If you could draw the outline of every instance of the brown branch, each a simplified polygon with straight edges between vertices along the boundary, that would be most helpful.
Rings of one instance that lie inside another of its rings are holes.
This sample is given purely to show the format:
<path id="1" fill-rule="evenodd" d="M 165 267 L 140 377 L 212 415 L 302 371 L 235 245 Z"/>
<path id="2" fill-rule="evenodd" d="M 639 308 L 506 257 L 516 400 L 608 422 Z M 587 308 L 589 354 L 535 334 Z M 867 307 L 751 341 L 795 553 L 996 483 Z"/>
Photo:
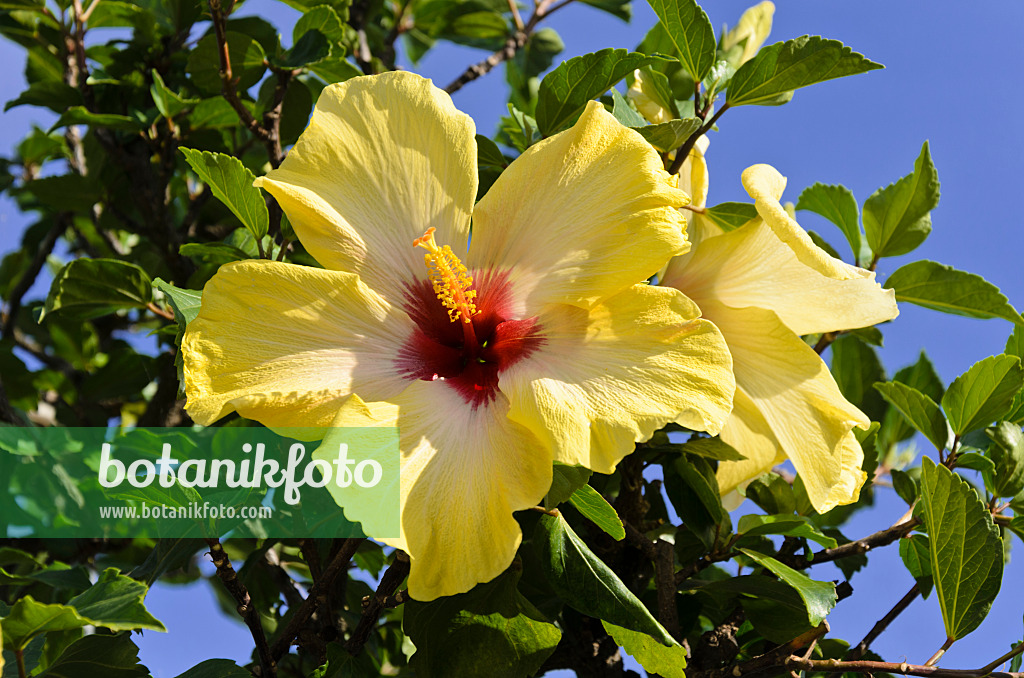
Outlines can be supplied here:
<path id="1" fill-rule="evenodd" d="M 236 112 L 240 120 L 246 128 L 264 143 L 270 141 L 270 132 L 262 126 L 244 106 L 238 96 L 235 86 L 236 80 L 232 72 L 229 49 L 226 37 L 226 17 L 222 10 L 221 0 L 207 0 L 218 46 L 218 53 L 220 65 L 220 75 L 222 83 L 222 93 L 224 97 Z"/>
<path id="2" fill-rule="evenodd" d="M 378 619 L 388 600 L 408 575 L 410 567 L 410 563 L 408 555 L 401 551 L 396 551 L 396 558 L 385 572 L 377 589 L 375 595 L 363 599 L 364 609 L 360 622 L 345 646 L 346 651 L 354 657 L 359 654 L 377 623 Z"/>
<path id="3" fill-rule="evenodd" d="M 829 629 L 828 623 L 823 621 L 819 626 L 764 654 L 737 665 L 717 668 L 703 671 L 688 672 L 688 678 L 737 678 L 744 675 L 751 674 L 774 668 L 789 668 L 788 663 L 791 659 L 802 659 L 791 654 L 796 651 L 807 646 L 827 633 Z"/>
<path id="4" fill-rule="evenodd" d="M 217 570 L 217 574 L 225 587 L 238 604 L 237 610 L 249 629 L 255 642 L 260 661 L 261 674 L 264 678 L 276 676 L 277 669 L 275 659 L 271 656 L 259 613 L 253 604 L 246 588 L 239 579 L 231 563 L 218 538 L 214 537 L 205 539 L 210 548 L 209 554 Z"/>
<path id="5" fill-rule="evenodd" d="M 520 31 L 508 38 L 504 47 L 481 61 L 468 67 L 465 71 L 445 88 L 445 92 L 452 94 L 467 84 L 485 75 L 503 62 L 513 58 L 518 50 L 524 46 L 530 35 L 524 31 Z"/>
<path id="6" fill-rule="evenodd" d="M 171 321 L 175 321 L 175 317 L 173 313 L 160 308 L 152 302 L 148 302 L 146 308 L 156 315 L 163 318 Z"/>
<path id="7" fill-rule="evenodd" d="M 299 634 L 303 627 L 327 596 L 335 579 L 343 570 L 347 570 L 348 564 L 358 548 L 365 541 L 364 537 L 345 539 L 342 547 L 323 571 L 319 580 L 314 582 L 302 604 L 297 609 L 271 649 L 271 656 L 276 661 L 286 654 L 292 643 Z"/>
<path id="8" fill-rule="evenodd" d="M 872 549 L 888 545 L 898 540 L 908 534 L 921 523 L 920 519 L 912 517 L 889 528 L 837 547 L 828 549 L 824 549 L 813 554 L 810 560 L 798 557 L 780 558 L 782 562 L 797 569 L 804 569 L 825 562 L 833 561 L 850 556 L 862 554 Z"/>
<path id="9" fill-rule="evenodd" d="M 504 47 L 481 61 L 468 67 L 463 73 L 449 84 L 444 90 L 449 94 L 454 93 L 467 84 L 487 74 L 501 63 L 514 57 L 518 50 L 524 46 L 536 27 L 541 21 L 565 6 L 570 4 L 575 0 L 564 0 L 557 4 L 552 4 L 551 0 L 544 0 L 538 4 L 535 11 L 524 27 L 518 28 L 515 33 L 508 38 Z M 510 0 L 510 5 L 514 6 L 515 0 Z M 518 23 L 522 21 L 517 15 Z"/>
<path id="10" fill-rule="evenodd" d="M 857 661 L 817 660 L 804 659 L 796 656 L 791 656 L 782 663 L 769 668 L 779 668 L 830 673 L 840 673 L 853 672 L 869 674 L 885 672 L 898 674 L 936 678 L 982 678 L 988 676 L 992 678 L 1024 678 L 1024 672 L 995 672 L 986 667 L 971 670 L 955 669 L 946 669 L 933 666 L 911 665 L 907 663 L 862 660 Z M 732 675 L 741 676 L 744 674 L 740 673 Z"/>
<path id="11" fill-rule="evenodd" d="M 871 645 L 904 610 L 916 599 L 920 592 L 918 584 L 914 585 L 892 609 L 876 623 L 868 633 L 846 656 L 846 660 L 858 660 L 864 655 Z"/>
<path id="12" fill-rule="evenodd" d="M 720 109 L 682 144 L 676 151 L 676 156 L 669 170 L 670 174 L 674 175 L 678 173 L 689 154 L 699 138 L 711 129 L 729 107 L 729 103 L 724 103 Z"/>

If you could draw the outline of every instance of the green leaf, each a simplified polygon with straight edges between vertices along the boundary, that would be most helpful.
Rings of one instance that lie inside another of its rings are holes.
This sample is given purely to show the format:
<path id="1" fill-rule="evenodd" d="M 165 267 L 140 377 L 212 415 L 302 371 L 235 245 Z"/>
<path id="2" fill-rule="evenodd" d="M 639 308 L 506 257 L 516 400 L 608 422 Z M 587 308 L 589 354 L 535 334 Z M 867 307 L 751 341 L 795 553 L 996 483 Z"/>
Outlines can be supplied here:
<path id="1" fill-rule="evenodd" d="M 404 606 L 403 628 L 417 648 L 410 665 L 419 675 L 448 676 L 452 678 L 474 678 L 482 675 L 515 678 L 535 674 L 548 656 L 553 652 L 561 637 L 561 632 L 542 615 L 517 589 L 521 566 L 514 566 L 491 582 L 477 586 L 467 593 L 441 598 L 425 604 L 411 599 Z"/>
<path id="2" fill-rule="evenodd" d="M 175 313 L 175 318 L 180 325 L 185 326 L 197 316 L 201 307 L 201 300 L 202 292 L 197 290 L 188 290 L 179 288 L 158 278 L 153 281 L 153 285 L 166 295 Z"/>
<path id="3" fill-rule="evenodd" d="M 667 646 L 647 634 L 636 632 L 602 620 L 602 624 L 611 637 L 643 667 L 649 675 L 657 675 L 663 678 L 686 678 L 685 672 L 687 653 L 685 648 L 678 644 Z"/>
<path id="4" fill-rule="evenodd" d="M 832 79 L 861 73 L 883 67 L 837 41 L 806 35 L 795 39 L 763 47 L 755 56 L 740 67 L 732 78 L 725 101 L 729 106 L 754 105 L 775 105 L 787 102 L 793 90 Z"/>
<path id="5" fill-rule="evenodd" d="M 255 177 L 237 158 L 223 154 L 187 148 L 180 148 L 187 161 L 200 179 L 209 186 L 215 196 L 228 207 L 255 238 L 260 239 L 268 233 L 269 217 L 266 203 L 259 189 L 254 186 Z"/>
<path id="6" fill-rule="evenodd" d="M 573 123 L 589 101 L 603 94 L 634 70 L 652 61 L 652 57 L 622 49 L 607 48 L 597 52 L 576 57 L 564 62 L 544 77 L 538 91 L 538 100 L 535 117 L 540 130 L 545 137 L 553 134 Z"/>
<path id="7" fill-rule="evenodd" d="M 734 230 L 748 223 L 759 216 L 754 204 L 737 202 L 726 202 L 707 208 L 704 215 L 726 232 Z"/>
<path id="8" fill-rule="evenodd" d="M 842 336 L 832 343 L 832 360 L 831 371 L 843 395 L 853 404 L 863 411 L 871 420 L 879 420 L 884 414 L 886 408 L 882 396 L 871 387 L 877 382 L 886 380 L 885 371 L 874 349 L 854 336 Z"/>
<path id="9" fill-rule="evenodd" d="M 90 588 L 70 600 L 68 605 L 74 608 L 83 616 L 88 618 L 91 624 L 108 628 L 115 631 L 146 629 L 166 631 L 164 625 L 149 613 L 142 602 L 149 588 L 127 576 L 121 575 L 116 568 L 108 568 Z"/>
<path id="10" fill-rule="evenodd" d="M 199 99 L 185 99 L 167 88 L 157 69 L 152 69 L 151 73 L 153 81 L 150 90 L 155 106 L 165 118 L 172 118 L 178 115 L 188 108 L 198 103 Z"/>
<path id="11" fill-rule="evenodd" d="M 955 434 L 962 435 L 1001 419 L 1009 410 L 1017 393 L 1024 387 L 1024 376 L 1019 359 L 1014 356 L 998 355 L 986 358 L 972 366 L 967 372 L 956 378 L 944 395 L 941 403 Z"/>
<path id="12" fill-rule="evenodd" d="M 195 258 L 207 263 L 213 263 L 220 264 L 249 259 L 249 255 L 237 247 L 223 242 L 209 242 L 207 243 L 186 243 L 179 248 L 179 254 L 186 257 Z"/>
<path id="13" fill-rule="evenodd" d="M 331 49 L 328 40 L 320 30 L 312 29 L 303 34 L 299 40 L 295 42 L 292 48 L 286 51 L 278 57 L 271 58 L 270 62 L 279 68 L 292 70 L 301 68 L 324 59 L 330 55 Z"/>
<path id="14" fill-rule="evenodd" d="M 334 9 L 327 5 L 317 5 L 302 14 L 297 20 L 293 29 L 293 44 L 297 43 L 309 31 L 316 30 L 323 34 L 329 41 L 336 43 L 345 39 L 345 27 L 342 20 Z"/>
<path id="15" fill-rule="evenodd" d="M 685 525 L 710 549 L 721 535 L 721 523 L 729 518 L 722 507 L 719 488 L 714 470 L 706 459 L 694 456 L 681 458 L 665 465 L 665 490 L 673 506 Z"/>
<path id="16" fill-rule="evenodd" d="M 741 461 L 747 458 L 718 437 L 712 438 L 698 438 L 688 441 L 680 446 L 677 451 L 719 461 Z"/>
<path id="17" fill-rule="evenodd" d="M 478 154 L 478 166 L 489 166 L 503 169 L 508 166 L 509 162 L 505 157 L 495 142 L 488 137 L 477 134 L 476 138 Z"/>
<path id="18" fill-rule="evenodd" d="M 899 497 L 911 507 L 917 500 L 919 493 L 917 482 L 910 474 L 901 470 L 893 468 L 890 473 L 894 490 Z"/>
<path id="19" fill-rule="evenodd" d="M 37 675 L 36 678 L 94 678 L 99 675 L 105 678 L 143 678 L 150 675 L 149 669 L 139 663 L 138 648 L 131 639 L 130 634 L 125 633 L 112 636 L 95 634 L 82 637 L 67 647 L 47 669 Z M 226 678 L 223 673 L 216 678 Z"/>
<path id="20" fill-rule="evenodd" d="M 951 314 L 980 319 L 1002 318 L 1019 325 L 1024 325 L 1024 320 L 998 288 L 977 275 L 957 270 L 933 261 L 923 260 L 905 265 L 893 273 L 883 286 L 895 290 L 897 301 L 913 303 L 923 307 Z"/>
<path id="21" fill-rule="evenodd" d="M 675 641 L 642 603 L 607 565 L 597 557 L 575 533 L 562 516 L 543 515 L 538 523 L 533 540 L 541 565 L 550 584 L 560 598 L 582 614 L 606 621 L 635 632 L 646 633 L 667 646 L 675 645 Z"/>
<path id="22" fill-rule="evenodd" d="M 875 387 L 885 400 L 897 409 L 906 419 L 914 429 L 920 432 L 939 450 L 945 450 L 949 445 L 950 429 L 937 403 L 923 393 L 912 387 L 899 382 L 894 382 L 876 383 Z"/>
<path id="23" fill-rule="evenodd" d="M 589 485 L 583 485 L 573 492 L 569 499 L 570 503 L 583 515 L 616 540 L 622 540 L 625 536 L 625 531 L 622 522 L 615 510 L 602 495 Z"/>
<path id="24" fill-rule="evenodd" d="M 583 3 L 608 13 L 628 23 L 631 21 L 632 15 L 631 0 L 581 0 Z"/>
<path id="25" fill-rule="evenodd" d="M 999 532 L 982 500 L 964 479 L 926 457 L 921 463 L 921 497 L 917 508 L 929 534 L 931 561 L 934 583 L 948 638 L 961 639 L 978 627 L 987 615 L 1000 588 L 1003 568 L 1003 549 Z"/>
<path id="26" fill-rule="evenodd" d="M 1019 425 L 1003 421 L 994 427 L 986 428 L 986 434 L 993 442 L 988 451 L 988 455 L 994 465 L 993 470 L 984 476 L 986 486 L 993 495 L 1000 497 L 1014 497 L 1024 490 L 1024 436 Z"/>
<path id="27" fill-rule="evenodd" d="M 643 116 L 633 108 L 625 97 L 616 89 L 612 89 L 611 94 L 613 102 L 612 111 L 612 115 L 624 126 L 630 127 L 638 130 L 648 124 Z"/>
<path id="28" fill-rule="evenodd" d="M 240 667 L 233 661 L 228 659 L 208 659 L 180 674 L 175 678 L 251 678 L 252 673 L 247 670 Z"/>
<path id="29" fill-rule="evenodd" d="M 261 44 L 249 36 L 239 32 L 227 31 L 226 36 L 233 79 L 237 79 L 236 90 L 244 92 L 261 79 L 265 70 L 265 52 Z M 215 35 L 211 33 L 202 38 L 189 55 L 186 69 L 197 89 L 207 94 L 221 93 L 222 83 L 220 72 L 219 49 Z"/>
<path id="30" fill-rule="evenodd" d="M 311 65 L 310 70 L 328 84 L 343 82 L 354 77 L 358 77 L 363 75 L 362 71 L 352 63 L 343 58 L 336 58 L 332 57 L 321 61 Z"/>
<path id="31" fill-rule="evenodd" d="M 795 209 L 811 211 L 827 219 L 840 229 L 849 243 L 855 258 L 859 257 L 861 249 L 861 240 L 862 236 L 859 221 L 858 205 L 851 191 L 846 186 L 817 183 L 803 190 L 798 199 Z"/>
<path id="32" fill-rule="evenodd" d="M 896 256 L 908 253 L 920 245 L 931 231 L 930 211 L 938 205 L 940 194 L 940 186 L 936 170 L 931 158 L 927 140 L 915 164 L 914 171 L 893 184 L 878 190 L 865 201 L 863 219 L 867 242 L 876 256 Z"/>
<path id="33" fill-rule="evenodd" d="M 796 504 L 792 486 L 778 475 L 770 472 L 761 475 L 749 483 L 745 491 L 745 496 L 770 515 L 792 514 L 795 510 Z"/>
<path id="34" fill-rule="evenodd" d="M 696 118 L 689 118 L 682 120 L 671 120 L 664 123 L 631 128 L 639 133 L 656 149 L 663 152 L 674 150 L 681 146 L 701 125 L 701 121 Z"/>
<path id="35" fill-rule="evenodd" d="M 811 540 L 826 548 L 835 548 L 837 544 L 836 540 L 825 535 L 804 517 L 790 514 L 776 515 L 762 515 L 750 514 L 740 518 L 737 527 L 737 533 L 746 536 L 769 535 L 782 535 Z"/>
<path id="36" fill-rule="evenodd" d="M 802 573 L 792 569 L 776 560 L 759 552 L 748 549 L 739 549 L 746 555 L 776 575 L 779 579 L 793 588 L 802 599 L 806 607 L 809 625 L 818 626 L 827 616 L 837 601 L 835 585 L 830 582 L 821 582 L 812 580 Z"/>
<path id="37" fill-rule="evenodd" d="M 48 133 L 62 127 L 79 124 L 105 128 L 132 131 L 139 131 L 145 126 L 140 120 L 123 115 L 111 114 L 98 114 L 90 112 L 83 106 L 74 106 L 65 110 L 54 124 L 49 128 Z"/>
<path id="38" fill-rule="evenodd" d="M 678 60 L 695 81 L 702 81 L 714 65 L 716 57 L 716 42 L 713 27 L 705 11 L 693 0 L 648 0 L 677 51 Z"/>
<path id="39" fill-rule="evenodd" d="M 917 582 L 922 598 L 927 598 L 934 586 L 933 577 L 932 562 L 930 552 L 930 541 L 928 536 L 923 534 L 914 534 L 899 540 L 899 553 L 902 560 L 907 569 Z"/>
<path id="40" fill-rule="evenodd" d="M 46 604 L 38 602 L 29 594 L 17 600 L 3 620 L 2 632 L 4 648 L 14 650 L 23 649 L 34 636 L 43 633 L 81 628 L 91 623 L 88 619 L 79 614 L 73 607 L 57 604 Z"/>
<path id="41" fill-rule="evenodd" d="M 79 90 L 63 82 L 47 81 L 41 81 L 30 85 L 28 89 L 22 92 L 18 97 L 7 102 L 4 107 L 4 112 L 19 106 L 26 105 L 45 107 L 50 109 L 57 113 L 62 113 L 70 107 L 80 106 L 83 102 L 81 94 Z"/>
<path id="42" fill-rule="evenodd" d="M 545 507 L 550 509 L 568 500 L 577 489 L 587 484 L 592 472 L 587 468 L 580 466 L 571 466 L 554 461 L 553 468 L 552 485 L 545 499 Z"/>
<path id="43" fill-rule="evenodd" d="M 113 259 L 76 259 L 67 264 L 56 276 L 49 291 L 42 318 L 51 313 L 78 320 L 98 317 L 124 309 L 145 307 L 152 299 L 151 279 L 141 268 L 133 264 Z"/>

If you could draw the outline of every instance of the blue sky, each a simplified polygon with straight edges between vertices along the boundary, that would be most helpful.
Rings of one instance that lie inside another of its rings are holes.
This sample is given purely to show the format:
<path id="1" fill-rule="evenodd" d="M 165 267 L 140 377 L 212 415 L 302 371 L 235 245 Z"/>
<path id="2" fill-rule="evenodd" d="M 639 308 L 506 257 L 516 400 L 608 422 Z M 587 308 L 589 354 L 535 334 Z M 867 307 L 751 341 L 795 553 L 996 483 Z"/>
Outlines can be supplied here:
<path id="1" fill-rule="evenodd" d="M 790 182 L 784 198 L 795 202 L 802 189 L 816 182 L 846 184 L 861 203 L 875 190 L 910 172 L 924 139 L 929 141 L 942 185 L 942 200 L 932 215 L 934 232 L 911 257 L 881 260 L 878 273 L 881 281 L 907 261 L 924 257 L 983 275 L 1002 290 L 1019 309 L 1024 305 L 1024 278 L 1020 273 L 1020 195 L 1024 142 L 1020 123 L 1022 59 L 1019 31 L 1024 22 L 1024 4 L 1007 0 L 982 3 L 930 2 L 779 0 L 771 41 L 811 34 L 840 40 L 887 68 L 797 91 L 791 103 L 778 108 L 745 107 L 725 113 L 707 155 L 711 173 L 711 203 L 746 199 L 738 178 L 745 167 L 757 163 L 772 163 Z M 202 659 L 220 655 L 246 661 L 252 642 L 241 623 L 212 614 L 213 595 L 197 588 L 157 587 L 150 596 L 150 607 L 169 625 L 170 635 L 148 633 L 139 640 L 143 658 L 159 678 L 171 678 Z M 946 384 L 980 358 L 1000 352 L 1012 328 L 1005 321 L 962 319 L 904 305 L 899 318 L 886 327 L 882 356 L 891 374 L 927 348 Z M 854 576 L 855 595 L 839 604 L 829 621 L 835 634 L 855 642 L 913 585 L 893 546 L 872 556 L 870 569 Z M 1024 567 L 1017 555 L 1006 569 L 1003 593 L 983 627 L 948 651 L 943 667 L 970 668 L 986 664 L 1022 637 L 1024 596 L 1014 582 L 1024 581 Z M 635 47 L 656 18 L 643 0 L 638 1 L 630 25 L 585 6 L 570 6 L 545 23 L 558 30 L 566 44 L 565 58 L 607 47 Z M 916 602 L 874 646 L 887 660 L 923 663 L 945 639 L 936 599 Z M 506 105 L 503 75 L 499 69 L 455 94 L 455 105 L 473 116 L 481 133 L 491 134 Z M 443 86 L 487 53 L 466 48 L 443 47 L 430 53 L 417 70 Z M 846 531 L 851 539 L 890 526 L 906 508 L 892 492 L 880 488 L 878 507 L 859 516 Z M 2 115 L 0 150 L 6 153 L 35 120 L 45 127 L 53 118 L 38 109 L 23 106 Z M 287 42 L 296 13 L 273 0 L 249 0 L 238 14 L 261 14 L 279 25 Z M 0 199 L 0 252 L 13 248 L 27 222 L 7 198 Z M 11 66 L 0 73 L 7 99 L 23 89 L 20 50 L 2 42 L 0 57 Z M 713 25 L 734 24 L 748 1 L 721 0 L 706 3 Z M 845 251 L 839 231 L 809 213 L 799 213 L 799 220 Z M 813 570 L 818 578 L 839 578 L 838 570 Z"/>

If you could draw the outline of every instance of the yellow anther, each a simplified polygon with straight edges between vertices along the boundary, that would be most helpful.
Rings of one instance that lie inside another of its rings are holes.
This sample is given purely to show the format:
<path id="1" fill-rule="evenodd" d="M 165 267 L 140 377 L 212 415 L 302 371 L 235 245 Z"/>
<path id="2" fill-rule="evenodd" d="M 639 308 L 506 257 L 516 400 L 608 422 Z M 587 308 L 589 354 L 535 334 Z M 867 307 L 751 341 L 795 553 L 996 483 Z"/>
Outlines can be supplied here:
<path id="1" fill-rule="evenodd" d="M 467 273 L 467 269 L 454 253 L 449 246 L 438 247 L 434 238 L 435 227 L 427 228 L 424 235 L 414 240 L 414 245 L 427 250 L 424 260 L 428 268 L 434 292 L 447 310 L 451 322 L 461 319 L 463 323 L 470 323 L 472 317 L 479 312 L 474 303 L 476 291 L 471 289 L 473 280 Z"/>

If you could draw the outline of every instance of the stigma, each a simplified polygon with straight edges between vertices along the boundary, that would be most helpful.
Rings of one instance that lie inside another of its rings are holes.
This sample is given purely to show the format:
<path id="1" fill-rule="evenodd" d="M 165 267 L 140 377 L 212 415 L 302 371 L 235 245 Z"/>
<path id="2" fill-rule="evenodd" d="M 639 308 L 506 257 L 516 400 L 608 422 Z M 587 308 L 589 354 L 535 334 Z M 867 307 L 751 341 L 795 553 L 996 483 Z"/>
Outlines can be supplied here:
<path id="1" fill-rule="evenodd" d="M 434 238 L 435 227 L 429 227 L 423 236 L 415 239 L 412 245 L 426 249 L 425 261 L 434 292 L 447 311 L 449 318 L 452 322 L 460 321 L 465 324 L 471 324 L 473 316 L 479 313 L 475 303 L 477 292 L 472 288 L 473 280 L 468 274 L 465 266 L 448 246 L 438 247 Z"/>

